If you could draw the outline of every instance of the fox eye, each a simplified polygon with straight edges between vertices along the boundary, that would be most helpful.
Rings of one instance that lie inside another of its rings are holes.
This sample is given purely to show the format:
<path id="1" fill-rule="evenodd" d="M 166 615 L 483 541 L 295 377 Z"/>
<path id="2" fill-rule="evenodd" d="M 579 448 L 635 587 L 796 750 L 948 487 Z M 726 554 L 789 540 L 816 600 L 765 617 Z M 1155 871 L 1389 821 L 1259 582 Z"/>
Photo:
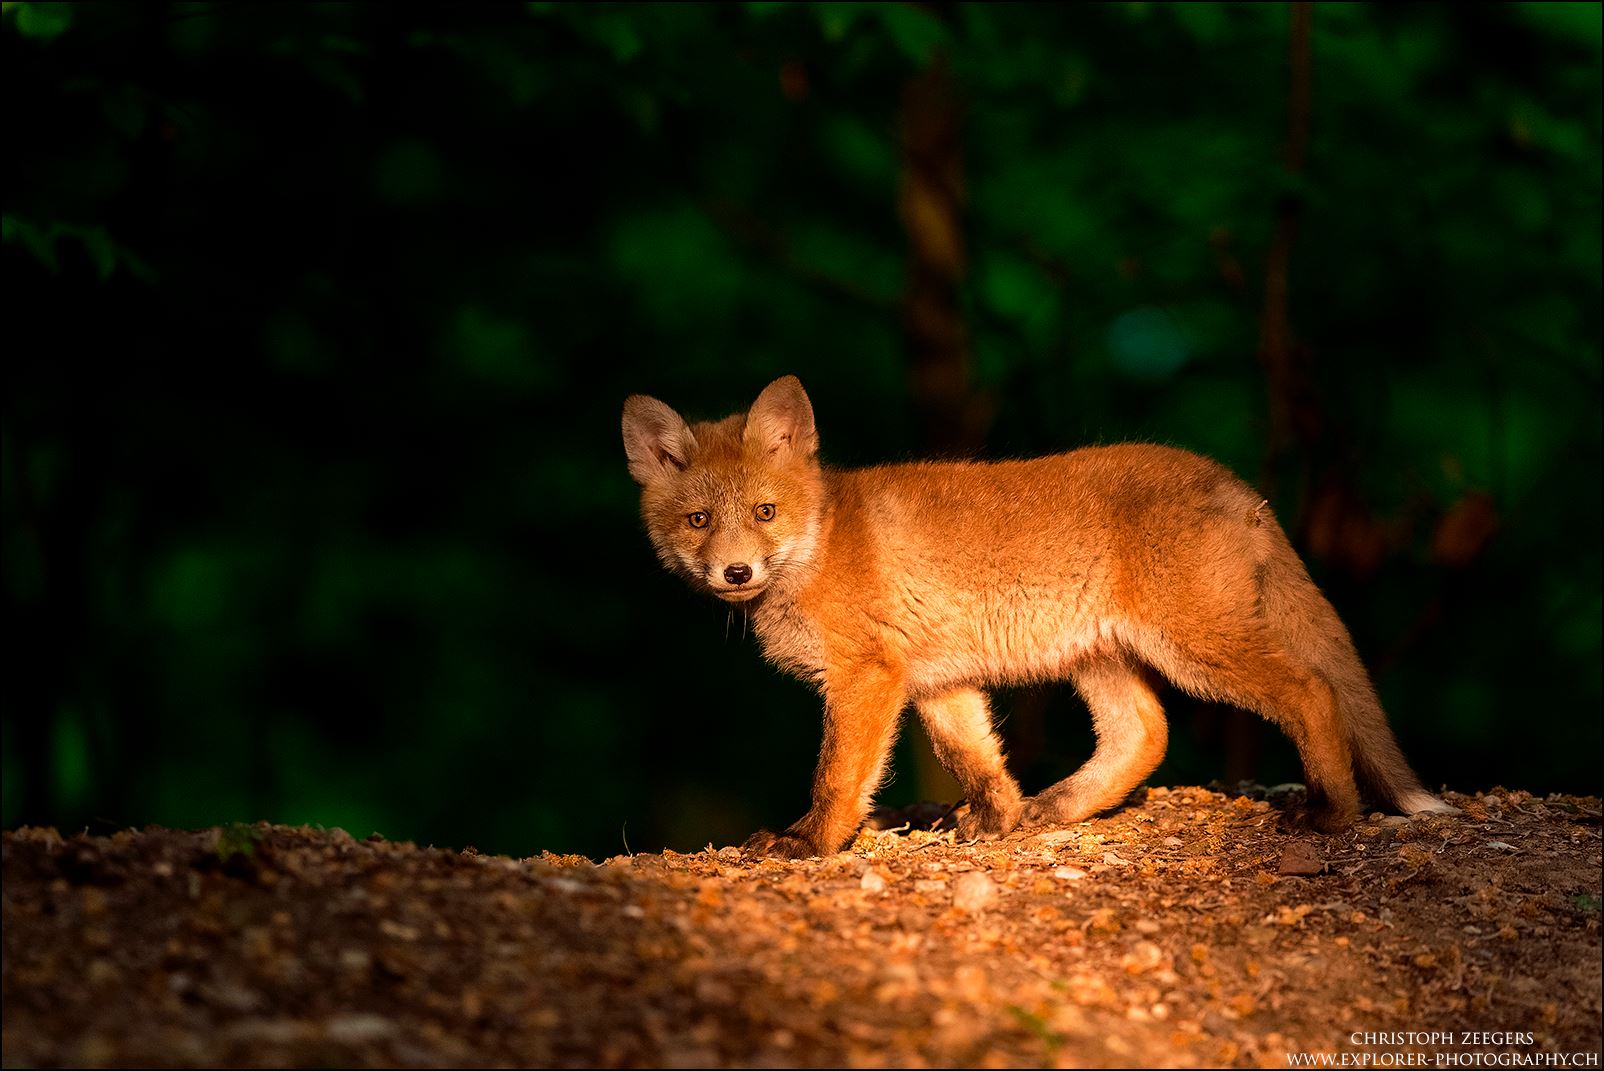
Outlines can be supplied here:
<path id="1" fill-rule="evenodd" d="M 691 527 L 700 529 L 706 527 L 709 521 L 709 517 L 707 513 L 702 511 L 697 511 L 689 514 L 687 519 Z"/>
<path id="2" fill-rule="evenodd" d="M 764 522 L 772 521 L 776 513 L 776 507 L 772 504 L 761 504 L 755 507 L 755 515 L 758 520 Z"/>

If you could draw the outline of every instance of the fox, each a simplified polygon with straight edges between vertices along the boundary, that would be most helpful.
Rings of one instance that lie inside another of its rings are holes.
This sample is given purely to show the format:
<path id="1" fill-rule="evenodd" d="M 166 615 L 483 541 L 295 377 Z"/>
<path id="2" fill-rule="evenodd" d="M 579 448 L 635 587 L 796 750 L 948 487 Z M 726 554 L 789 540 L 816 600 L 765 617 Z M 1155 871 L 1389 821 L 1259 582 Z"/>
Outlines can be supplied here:
<path id="1" fill-rule="evenodd" d="M 1029 460 L 907 462 L 849 469 L 822 464 L 812 403 L 795 375 L 770 382 L 746 412 L 692 424 L 658 399 L 636 393 L 624 402 L 622 428 L 629 473 L 640 488 L 643 525 L 662 565 L 718 599 L 745 607 L 766 659 L 816 685 L 823 697 L 823 735 L 808 812 L 782 832 L 757 831 L 742 846 L 747 854 L 793 859 L 833 854 L 848 845 L 869 812 L 907 705 L 916 710 L 937 758 L 953 775 L 968 801 L 955 826 L 959 839 L 995 839 L 1013 831 L 1078 823 L 1116 807 L 1159 766 L 1169 730 L 1158 692 L 1161 677 L 1185 693 L 1250 709 L 1280 727 L 1296 745 L 1305 773 L 1306 799 L 1294 820 L 1328 834 L 1349 828 L 1360 816 L 1359 782 L 1404 814 L 1458 812 L 1425 788 L 1407 763 L 1345 626 L 1302 563 L 1265 499 L 1221 464 L 1178 447 L 1140 443 L 1090 446 Z M 984 689 L 1068 679 L 1087 703 L 1097 737 L 1093 755 L 1075 773 L 1027 799 L 1008 769 Z"/>

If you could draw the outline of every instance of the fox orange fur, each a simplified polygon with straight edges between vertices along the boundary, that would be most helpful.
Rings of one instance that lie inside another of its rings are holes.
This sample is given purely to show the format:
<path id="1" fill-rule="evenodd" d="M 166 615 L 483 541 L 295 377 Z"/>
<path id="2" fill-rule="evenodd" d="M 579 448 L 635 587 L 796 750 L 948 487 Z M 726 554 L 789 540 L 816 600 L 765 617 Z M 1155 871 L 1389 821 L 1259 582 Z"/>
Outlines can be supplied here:
<path id="1" fill-rule="evenodd" d="M 655 398 L 632 395 L 623 406 L 623 434 L 630 472 L 641 487 L 643 517 L 656 552 L 667 566 L 724 601 L 747 604 L 767 658 L 819 684 L 825 701 L 823 741 L 809 811 L 781 835 L 759 831 L 746 844 L 754 852 L 795 858 L 837 851 L 852 837 L 869 810 L 906 704 L 914 705 L 938 756 L 968 796 L 959 836 L 995 836 L 1026 825 L 1075 823 L 1117 804 L 1157 767 L 1165 752 L 1168 726 L 1153 686 L 1155 672 L 1190 694 L 1236 703 L 1279 724 L 1296 744 L 1306 772 L 1309 820 L 1327 832 L 1346 828 L 1361 810 L 1355 775 L 1402 812 L 1454 810 L 1423 788 L 1402 755 L 1348 633 L 1303 566 L 1263 499 L 1222 466 L 1181 449 L 1142 444 L 1093 447 L 1038 459 L 977 463 L 910 463 L 844 471 L 820 465 L 813 409 L 798 379 L 787 376 L 767 386 L 747 413 L 692 425 Z M 1007 771 L 982 687 L 1069 678 L 1091 710 L 1098 741 L 1094 755 L 1077 773 L 1028 800 Z"/>

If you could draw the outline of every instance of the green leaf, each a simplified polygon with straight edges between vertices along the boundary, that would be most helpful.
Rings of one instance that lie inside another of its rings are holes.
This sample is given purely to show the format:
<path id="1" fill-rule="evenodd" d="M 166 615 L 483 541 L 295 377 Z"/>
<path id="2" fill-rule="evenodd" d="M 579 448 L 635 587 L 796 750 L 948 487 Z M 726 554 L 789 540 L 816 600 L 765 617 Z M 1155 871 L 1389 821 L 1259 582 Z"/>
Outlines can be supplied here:
<path id="1" fill-rule="evenodd" d="M 90 757 L 88 736 L 80 714 L 72 708 L 62 708 L 53 722 L 52 751 L 58 807 L 69 808 L 81 806 L 87 797 L 91 786 Z"/>
<path id="2" fill-rule="evenodd" d="M 1221 4 L 1209 2 L 1190 2 L 1178 4 L 1166 5 L 1167 10 L 1173 14 L 1179 24 L 1194 38 L 1203 45 L 1212 45 L 1218 43 L 1228 34 L 1230 27 Z"/>
<path id="3" fill-rule="evenodd" d="M 1559 37 L 1589 45 L 1596 49 L 1604 39 L 1601 30 L 1600 5 L 1596 3 L 1580 3 L 1567 0 L 1564 2 L 1529 2 L 1510 5 L 1527 23 L 1543 31 Z"/>
<path id="4" fill-rule="evenodd" d="M 894 302 L 901 289 L 906 269 L 900 250 L 882 246 L 854 229 L 843 227 L 825 216 L 791 229 L 787 242 L 795 260 L 816 275 L 850 281 L 853 286 L 887 304 Z"/>
<path id="5" fill-rule="evenodd" d="M 899 49 L 910 59 L 921 66 L 927 66 L 938 49 L 949 43 L 950 35 L 946 25 L 923 8 L 902 4 L 875 5 L 875 10 L 888 34 Z"/>
<path id="6" fill-rule="evenodd" d="M 1542 149 L 1567 160 L 1578 161 L 1586 159 L 1590 153 L 1596 160 L 1598 151 L 1584 123 L 1561 118 L 1539 105 L 1535 100 L 1521 99 L 1513 107 L 1509 122 L 1510 133 L 1518 144 Z"/>
<path id="7" fill-rule="evenodd" d="M 625 217 L 613 229 L 610 252 L 616 272 L 633 287 L 647 312 L 663 325 L 677 328 L 702 330 L 707 322 L 723 322 L 737 305 L 749 279 L 747 268 L 734 253 L 721 231 L 701 212 L 689 206 L 676 206 Z"/>
<path id="8" fill-rule="evenodd" d="M 54 232 L 40 227 L 30 221 L 6 214 L 3 218 L 3 225 L 0 229 L 4 244 L 19 243 L 53 274 L 59 271 L 59 261 L 56 251 L 56 237 Z"/>
<path id="9" fill-rule="evenodd" d="M 73 15 L 71 3 L 20 3 L 15 6 L 16 27 L 23 36 L 41 40 L 51 40 L 59 36 L 69 28 Z"/>
<path id="10" fill-rule="evenodd" d="M 825 122 L 819 133 L 822 152 L 839 168 L 857 182 L 874 191 L 890 190 L 897 170 L 896 153 L 889 135 L 884 129 L 872 126 L 861 117 L 849 114 L 843 114 Z"/>
<path id="11" fill-rule="evenodd" d="M 843 40 L 850 31 L 853 26 L 871 5 L 862 3 L 820 3 L 812 7 L 826 41 L 837 42 Z"/>
<path id="12" fill-rule="evenodd" d="M 111 276 L 117 265 L 118 257 L 116 244 L 102 228 L 94 227 L 75 228 L 70 232 L 82 243 L 100 279 L 104 281 Z"/>
<path id="13" fill-rule="evenodd" d="M 152 595 L 152 610 L 156 617 L 179 629 L 198 629 L 215 623 L 225 614 L 230 600 L 228 566 L 219 555 L 207 552 L 191 550 L 177 553 L 156 578 Z"/>
<path id="14" fill-rule="evenodd" d="M 1114 320 L 1107 330 L 1107 341 L 1115 367 L 1136 379 L 1157 381 L 1171 378 L 1191 356 L 1189 343 L 1172 316 L 1166 310 L 1155 307 L 1141 307 L 1125 313 Z"/>
<path id="15" fill-rule="evenodd" d="M 447 349 L 462 367 L 478 378 L 503 388 L 526 389 L 542 386 L 550 379 L 551 364 L 540 360 L 537 345 L 523 321 L 501 317 L 481 307 L 466 306 L 457 310 L 447 341 Z"/>
<path id="16" fill-rule="evenodd" d="M 609 14 L 595 17 L 591 22 L 591 35 L 611 52 L 615 60 L 620 63 L 627 63 L 644 50 L 644 44 L 632 20 L 622 15 Z"/>

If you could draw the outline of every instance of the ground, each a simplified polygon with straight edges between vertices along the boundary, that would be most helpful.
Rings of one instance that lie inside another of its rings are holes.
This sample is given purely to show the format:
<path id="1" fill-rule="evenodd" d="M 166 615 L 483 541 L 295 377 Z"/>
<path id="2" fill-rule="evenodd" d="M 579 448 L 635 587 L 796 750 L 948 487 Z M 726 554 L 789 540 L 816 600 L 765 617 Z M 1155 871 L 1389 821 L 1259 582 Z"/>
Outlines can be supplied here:
<path id="1" fill-rule="evenodd" d="M 865 830 L 847 852 L 799 863 L 748 859 L 732 848 L 684 854 L 514 859 L 350 837 L 340 831 L 255 825 L 191 832 L 155 828 L 92 838 L 30 828 L 3 835 L 3 1061 L 6 1066 L 112 1065 L 215 1066 L 1285 1066 L 1309 1053 L 1368 1054 L 1377 1066 L 1443 1066 L 1525 1066 L 1515 1058 L 1573 1054 L 1596 1068 L 1601 1044 L 1600 800 L 1502 791 L 1450 798 L 1463 817 L 1371 817 L 1346 834 L 1325 836 L 1286 830 L 1279 801 L 1177 787 L 1155 790 L 1116 814 L 1060 830 L 965 845 L 921 829 Z"/>

